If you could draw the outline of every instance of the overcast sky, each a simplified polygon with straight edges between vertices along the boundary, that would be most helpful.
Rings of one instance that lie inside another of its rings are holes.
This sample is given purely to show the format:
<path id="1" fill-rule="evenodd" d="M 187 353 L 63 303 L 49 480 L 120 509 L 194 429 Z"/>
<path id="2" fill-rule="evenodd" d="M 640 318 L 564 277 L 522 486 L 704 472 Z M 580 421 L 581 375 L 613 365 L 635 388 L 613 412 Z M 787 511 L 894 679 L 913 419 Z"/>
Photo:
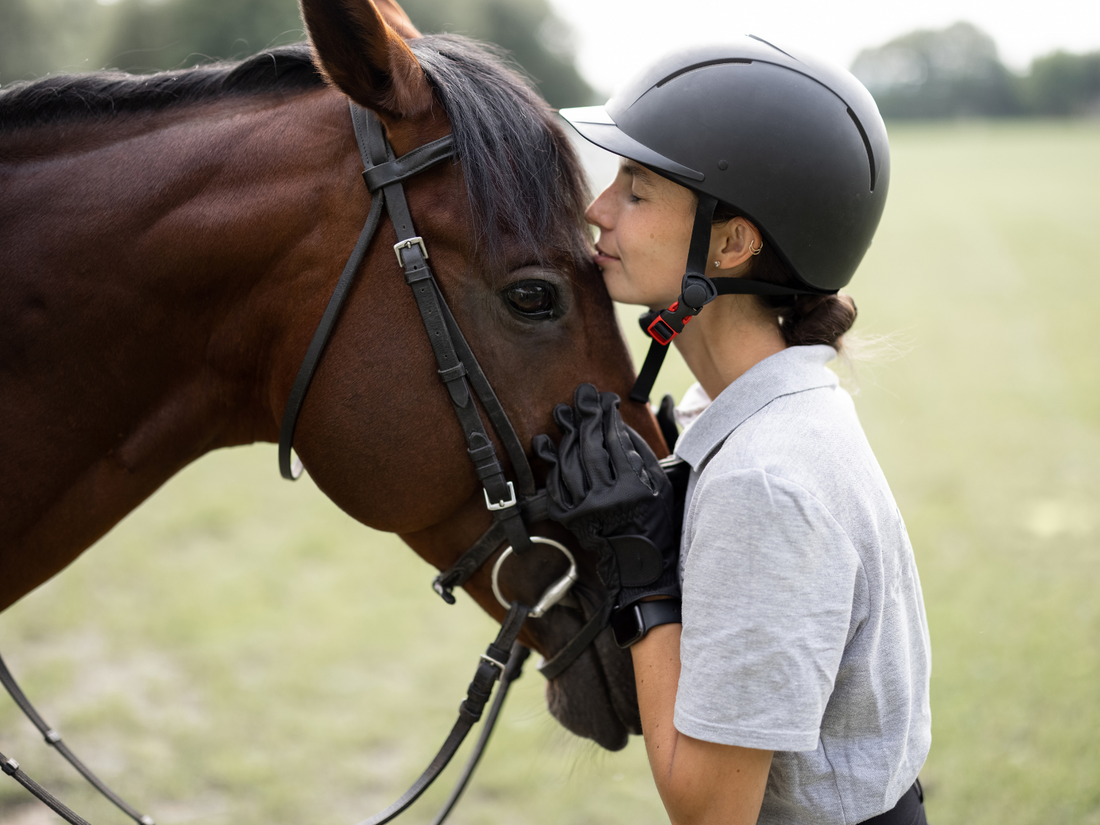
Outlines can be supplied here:
<path id="1" fill-rule="evenodd" d="M 755 34 L 780 46 L 790 45 L 813 53 L 848 68 L 861 48 L 878 46 L 897 36 L 921 28 L 941 28 L 965 19 L 992 35 L 1003 59 L 1010 67 L 1023 71 L 1033 57 L 1061 48 L 1078 52 L 1100 50 L 1100 2 L 1096 0 L 1046 0 L 1026 3 L 1021 0 L 918 0 L 904 3 L 893 0 L 785 0 L 675 0 L 667 5 L 649 0 L 549 0 L 555 10 L 574 27 L 580 70 L 598 88 L 609 93 L 619 82 L 660 53 L 692 44 L 720 41 L 724 34 Z"/>

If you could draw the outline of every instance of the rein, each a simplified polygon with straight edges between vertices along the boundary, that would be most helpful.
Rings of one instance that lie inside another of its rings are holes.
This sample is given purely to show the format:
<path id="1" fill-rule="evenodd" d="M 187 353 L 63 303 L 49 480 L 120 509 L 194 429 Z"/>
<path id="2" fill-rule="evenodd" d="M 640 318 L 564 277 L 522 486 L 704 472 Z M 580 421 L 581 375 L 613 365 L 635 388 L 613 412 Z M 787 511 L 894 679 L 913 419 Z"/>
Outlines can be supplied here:
<path id="1" fill-rule="evenodd" d="M 508 611 L 496 638 L 482 654 L 453 728 L 434 759 L 411 787 L 392 805 L 359 825 L 384 825 L 408 808 L 443 771 L 483 712 L 498 678 L 501 684 L 478 741 L 456 786 L 431 825 L 440 825 L 457 802 L 482 755 L 512 682 L 520 677 L 529 650 L 516 640 L 526 619 L 540 617 L 571 591 L 578 577 L 572 553 L 556 541 L 531 534 L 527 525 L 549 519 L 546 492 L 537 488 L 526 453 L 508 417 L 457 324 L 428 263 L 428 250 L 423 238 L 415 233 L 402 182 L 444 161 L 456 158 L 451 134 L 395 158 L 379 118 L 349 100 L 355 136 L 364 165 L 363 178 L 372 195 L 371 209 L 350 257 L 339 278 L 301 364 L 284 409 L 278 452 L 280 475 L 295 481 L 304 470 L 301 461 L 292 457 L 293 436 L 305 396 L 357 272 L 386 210 L 398 235 L 394 254 L 413 293 L 444 383 L 467 442 L 467 450 L 483 488 L 486 506 L 493 516 L 492 524 L 454 564 L 433 579 L 433 590 L 450 605 L 456 603 L 452 590 L 466 583 L 504 543 L 508 544 L 491 571 L 494 595 Z M 499 587 L 499 572 L 510 554 L 523 559 L 533 543 L 549 545 L 561 551 L 570 562 L 568 573 L 549 586 L 534 607 L 505 601 Z M 137 811 L 106 786 L 63 743 L 59 734 L 41 718 L 0 659 L 0 681 L 47 740 L 98 790 L 140 825 L 155 825 L 152 818 Z M 549 680 L 562 673 L 607 625 L 616 593 L 610 591 L 597 607 L 587 590 L 578 589 L 579 600 L 591 608 L 591 615 L 576 636 L 537 669 Z M 71 825 L 90 825 L 22 771 L 17 761 L 0 753 L 0 768 Z M 481 405 L 506 452 L 516 478 L 508 481 L 474 399 Z"/>

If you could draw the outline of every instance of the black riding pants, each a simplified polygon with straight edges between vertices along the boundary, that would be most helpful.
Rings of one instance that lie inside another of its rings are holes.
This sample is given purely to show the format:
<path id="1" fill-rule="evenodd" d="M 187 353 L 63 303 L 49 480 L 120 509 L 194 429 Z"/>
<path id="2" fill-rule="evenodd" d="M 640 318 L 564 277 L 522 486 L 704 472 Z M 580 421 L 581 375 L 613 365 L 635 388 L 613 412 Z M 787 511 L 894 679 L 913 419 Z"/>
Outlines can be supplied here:
<path id="1" fill-rule="evenodd" d="M 860 825 L 928 825 L 923 804 L 923 791 L 918 779 L 910 789 L 903 795 L 894 808 L 865 821 Z"/>

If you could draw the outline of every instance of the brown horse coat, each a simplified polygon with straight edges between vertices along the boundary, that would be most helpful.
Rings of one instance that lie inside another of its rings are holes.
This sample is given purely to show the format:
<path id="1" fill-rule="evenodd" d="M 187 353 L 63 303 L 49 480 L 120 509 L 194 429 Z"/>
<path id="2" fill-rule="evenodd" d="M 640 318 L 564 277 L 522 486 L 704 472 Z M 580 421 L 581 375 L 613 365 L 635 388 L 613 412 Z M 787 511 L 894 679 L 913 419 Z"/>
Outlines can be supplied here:
<path id="1" fill-rule="evenodd" d="M 422 65 L 482 66 L 469 45 L 453 39 L 402 40 L 417 33 L 392 2 L 379 2 L 394 25 L 388 25 L 371 0 L 303 0 L 303 11 L 325 86 L 300 54 L 272 52 L 235 67 L 212 67 L 139 79 L 102 76 L 99 80 L 51 79 L 0 94 L 0 423 L 0 536 L 0 610 L 60 571 L 181 468 L 214 448 L 277 439 L 282 409 L 302 356 L 370 206 L 344 95 L 380 114 L 398 155 L 452 131 L 460 96 Z M 446 297 L 525 446 L 537 432 L 554 432 L 550 412 L 583 380 L 626 397 L 634 374 L 600 277 L 589 259 L 580 215 L 585 197 L 577 161 L 550 112 L 501 65 L 483 65 L 480 96 L 509 93 L 528 136 L 478 137 L 502 158 L 495 174 L 541 174 L 542 178 L 498 183 L 545 212 L 541 230 L 503 213 L 485 225 L 471 203 L 473 156 L 436 167 L 406 184 L 410 209 Z M 426 561 L 445 569 L 490 521 L 416 309 L 393 255 L 394 232 L 386 220 L 374 240 L 311 387 L 297 429 L 295 447 L 316 483 L 345 511 L 371 527 L 399 533 Z M 639 726 L 629 659 L 603 638 L 548 688 L 551 709 L 568 728 L 615 749 Z M 573 611 L 556 607 L 545 619 L 529 622 L 523 639 L 548 656 L 560 648 L 582 622 Z M 556 297 L 553 319 L 532 321 L 508 305 L 508 288 L 526 279 L 548 284 Z M 561 561 L 551 551 L 528 566 L 508 564 L 510 593 L 532 600 L 558 570 Z M 647 408 L 624 401 L 624 415 L 655 447 L 661 441 Z M 466 588 L 494 617 L 502 616 L 484 569 Z M 592 560 L 581 559 L 582 578 L 597 589 Z M 245 71 L 270 75 L 262 82 L 233 81 Z"/>

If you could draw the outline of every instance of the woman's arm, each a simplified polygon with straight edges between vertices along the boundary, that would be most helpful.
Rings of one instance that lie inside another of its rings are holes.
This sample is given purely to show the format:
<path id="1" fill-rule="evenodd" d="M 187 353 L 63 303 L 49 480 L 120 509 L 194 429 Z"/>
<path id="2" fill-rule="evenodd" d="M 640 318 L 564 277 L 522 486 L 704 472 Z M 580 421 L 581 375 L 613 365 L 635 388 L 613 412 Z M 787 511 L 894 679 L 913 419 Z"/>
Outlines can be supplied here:
<path id="1" fill-rule="evenodd" d="M 654 628 L 641 640 L 631 647 L 645 743 L 655 783 L 673 825 L 754 825 L 758 818 L 773 752 L 705 742 L 679 733 L 672 724 L 680 669 L 680 624 L 666 624 Z"/>

